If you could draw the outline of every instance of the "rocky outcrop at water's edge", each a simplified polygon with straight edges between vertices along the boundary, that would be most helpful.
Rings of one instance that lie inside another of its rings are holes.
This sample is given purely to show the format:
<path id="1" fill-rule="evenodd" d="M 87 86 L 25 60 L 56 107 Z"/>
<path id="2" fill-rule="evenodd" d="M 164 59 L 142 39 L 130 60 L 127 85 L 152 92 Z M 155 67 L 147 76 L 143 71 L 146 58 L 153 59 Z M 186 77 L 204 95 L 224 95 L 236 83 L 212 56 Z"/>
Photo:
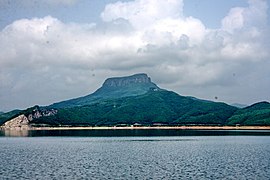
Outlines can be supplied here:
<path id="1" fill-rule="evenodd" d="M 30 128 L 31 128 L 31 122 L 42 117 L 46 117 L 56 115 L 58 111 L 54 109 L 52 109 L 48 110 L 44 108 L 40 108 L 39 106 L 35 106 L 33 107 L 28 109 L 24 111 L 20 114 L 4 123 L 2 126 L 0 126 L 1 129 L 16 130 L 26 130 Z"/>
<path id="2" fill-rule="evenodd" d="M 25 129 L 29 129 L 29 121 L 27 117 L 23 114 L 21 115 L 20 115 L 17 117 L 10 120 L 3 124 L 4 125 L 0 128 L 7 129 L 12 129 L 16 130 Z"/>

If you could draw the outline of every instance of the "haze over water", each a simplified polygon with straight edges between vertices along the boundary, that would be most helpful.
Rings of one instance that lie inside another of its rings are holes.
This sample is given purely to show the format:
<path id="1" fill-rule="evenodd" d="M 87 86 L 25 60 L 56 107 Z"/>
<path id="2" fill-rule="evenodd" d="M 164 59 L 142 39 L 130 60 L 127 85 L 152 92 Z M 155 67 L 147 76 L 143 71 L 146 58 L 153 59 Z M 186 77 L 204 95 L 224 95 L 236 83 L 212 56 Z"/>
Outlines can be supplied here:
<path id="1" fill-rule="evenodd" d="M 180 179 L 269 179 L 270 175 L 270 139 L 269 132 L 255 133 L 247 135 L 234 133 L 234 135 L 226 134 L 221 135 L 219 131 L 212 131 L 212 135 L 207 132 L 209 134 L 204 135 L 200 132 L 196 134 L 177 135 L 172 132 L 166 136 L 164 131 L 162 136 L 151 136 L 151 131 L 146 137 L 146 132 L 138 131 L 136 136 L 132 136 L 128 136 L 128 131 L 118 131 L 118 135 L 114 134 L 110 137 L 108 133 L 102 137 L 95 134 L 91 136 L 85 132 L 80 136 L 78 135 L 72 136 L 72 130 L 69 134 L 65 133 L 60 136 L 56 134 L 49 136 L 23 137 L 0 137 L 0 153 L 1 157 L 0 170 L 0 179 Z M 135 131 L 129 131 L 131 135 Z"/>

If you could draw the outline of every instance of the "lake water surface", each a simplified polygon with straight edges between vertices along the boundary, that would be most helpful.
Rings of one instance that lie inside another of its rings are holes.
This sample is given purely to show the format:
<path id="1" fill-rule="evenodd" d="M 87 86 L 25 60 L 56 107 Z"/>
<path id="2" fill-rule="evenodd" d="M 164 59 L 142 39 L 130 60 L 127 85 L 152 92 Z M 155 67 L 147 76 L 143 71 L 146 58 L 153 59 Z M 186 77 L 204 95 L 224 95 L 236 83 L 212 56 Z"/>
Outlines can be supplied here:
<path id="1" fill-rule="evenodd" d="M 35 131 L 16 135 L 29 137 L 9 137 L 16 134 L 1 131 L 0 136 L 0 154 L 1 158 L 0 169 L 0 179 L 270 179 L 270 138 L 269 131 L 207 131 L 159 130 L 151 131 L 147 130 L 137 131 L 130 130 L 122 131 L 101 130 L 95 131 L 75 131 Z"/>

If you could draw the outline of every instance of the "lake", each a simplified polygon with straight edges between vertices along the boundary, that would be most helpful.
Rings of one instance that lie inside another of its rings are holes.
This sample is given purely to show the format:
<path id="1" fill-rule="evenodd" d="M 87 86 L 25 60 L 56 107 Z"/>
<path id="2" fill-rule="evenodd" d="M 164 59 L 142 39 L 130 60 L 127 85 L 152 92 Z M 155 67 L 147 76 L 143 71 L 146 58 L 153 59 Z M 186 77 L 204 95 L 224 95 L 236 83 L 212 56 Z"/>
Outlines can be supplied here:
<path id="1" fill-rule="evenodd" d="M 1 157 L 0 170 L 0 179 L 269 179 L 270 175 L 270 131 L 213 131 L 183 130 L 74 130 L 72 131 L 34 131 L 15 133 L 0 131 L 0 153 Z"/>

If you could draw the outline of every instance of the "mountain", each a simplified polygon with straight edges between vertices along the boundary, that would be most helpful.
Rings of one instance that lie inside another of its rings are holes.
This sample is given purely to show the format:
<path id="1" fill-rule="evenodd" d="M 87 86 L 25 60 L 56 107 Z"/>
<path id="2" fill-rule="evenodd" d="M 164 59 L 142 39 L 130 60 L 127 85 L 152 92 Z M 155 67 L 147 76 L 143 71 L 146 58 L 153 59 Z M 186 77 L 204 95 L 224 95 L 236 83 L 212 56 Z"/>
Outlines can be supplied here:
<path id="1" fill-rule="evenodd" d="M 22 110 L 15 110 L 5 113 L 1 113 L 0 116 L 0 125 L 9 120 L 12 119 L 12 118 L 17 116 L 21 111 Z"/>
<path id="2" fill-rule="evenodd" d="M 270 103 L 268 102 L 259 102 L 245 108 L 237 110 L 233 115 L 233 116 L 229 118 L 227 124 L 230 125 L 234 125 L 238 124 L 243 125 L 270 125 Z"/>
<path id="3" fill-rule="evenodd" d="M 92 104 L 76 107 L 58 109 L 57 115 L 55 116 L 37 119 L 32 123 L 50 124 L 57 125 L 61 124 L 76 125 L 92 125 L 90 126 L 99 125 L 108 125 L 127 124 L 131 125 L 137 123 L 145 125 L 152 125 L 156 123 L 169 124 L 167 125 L 184 124 L 199 124 L 224 125 L 226 121 L 237 109 L 224 103 L 219 103 L 207 101 L 195 100 L 193 98 L 181 96 L 171 91 L 161 90 L 151 90 L 146 93 L 141 95 L 125 97 L 112 100 L 108 100 Z"/>
<path id="4" fill-rule="evenodd" d="M 230 105 L 238 108 L 244 108 L 249 106 L 245 104 L 233 103 L 235 104 L 232 104 Z"/>
<path id="5" fill-rule="evenodd" d="M 131 76 L 121 77 L 108 78 L 103 84 L 102 87 L 97 90 L 93 93 L 86 96 L 77 98 L 52 104 L 50 107 L 53 108 L 62 108 L 78 106 L 86 105 L 95 103 L 96 102 L 108 99 L 114 99 L 131 96 L 136 96 L 147 93 L 150 89 L 160 90 L 160 89 L 157 85 L 152 82 L 151 81 L 150 77 L 147 76 L 147 74 L 142 73 L 140 74 L 136 74 Z"/>
<path id="6" fill-rule="evenodd" d="M 0 117 L 6 117 L 0 121 L 6 127 L 23 127 L 27 123 L 33 126 L 41 126 L 45 125 L 54 126 L 64 125 L 79 126 L 113 126 L 122 124 L 129 125 L 139 124 L 144 125 L 153 125 L 157 124 L 170 125 L 236 125 L 270 125 L 269 121 L 270 117 L 270 106 L 268 102 L 261 102 L 245 108 L 239 108 L 223 103 L 198 99 L 194 97 L 182 96 L 174 92 L 159 88 L 146 74 L 141 73 L 130 76 L 109 78 L 104 82 L 102 86 L 93 93 L 86 96 L 81 97 L 56 103 L 46 107 L 35 106 L 22 111 L 19 111 L 8 114 L 1 114 Z M 19 122 L 24 122 L 24 124 L 19 124 Z"/>

